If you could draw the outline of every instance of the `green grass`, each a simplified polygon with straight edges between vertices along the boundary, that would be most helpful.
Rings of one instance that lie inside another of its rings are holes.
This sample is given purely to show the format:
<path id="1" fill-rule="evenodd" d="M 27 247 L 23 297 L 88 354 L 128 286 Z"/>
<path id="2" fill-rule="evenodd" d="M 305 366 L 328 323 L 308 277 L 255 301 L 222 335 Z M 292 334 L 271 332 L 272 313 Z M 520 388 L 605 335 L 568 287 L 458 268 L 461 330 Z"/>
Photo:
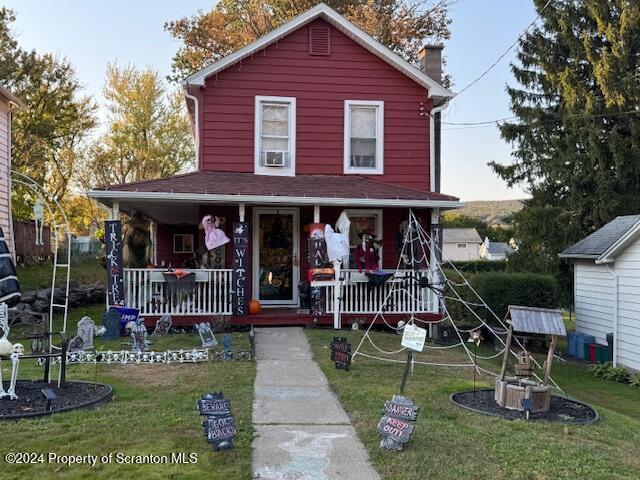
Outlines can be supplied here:
<path id="1" fill-rule="evenodd" d="M 52 265 L 27 265 L 17 267 L 17 274 L 22 291 L 42 289 L 47 289 L 51 288 L 52 275 L 53 269 Z M 76 281 L 80 284 L 85 284 L 106 283 L 106 271 L 95 258 L 88 258 L 72 262 L 70 273 L 70 279 Z M 66 268 L 60 268 L 56 271 L 58 277 L 56 283 L 57 286 L 61 285 L 64 281 L 66 273 Z"/>
<path id="2" fill-rule="evenodd" d="M 350 371 L 336 370 L 330 359 L 329 343 L 335 332 L 324 330 L 305 330 L 315 357 L 351 418 L 358 433 L 368 450 L 374 465 L 384 479 L 573 479 L 577 478 L 600 479 L 621 478 L 640 479 L 640 390 L 629 386 L 596 379 L 586 369 L 571 364 L 555 365 L 552 374 L 569 395 L 594 406 L 601 416 L 601 421 L 589 426 L 576 426 L 544 422 L 509 421 L 473 413 L 454 406 L 448 398 L 453 393 L 474 388 L 472 369 L 415 365 L 414 373 L 409 377 L 405 391 L 421 408 L 412 439 L 403 452 L 391 452 L 380 449 L 376 428 L 384 402 L 398 391 L 404 365 L 382 362 L 358 356 Z M 426 350 L 427 354 L 416 355 L 416 359 L 436 363 L 465 362 L 465 354 L 455 350 Z M 389 351 L 399 348 L 400 336 L 373 332 L 375 344 Z M 341 332 L 340 336 L 348 336 L 354 350 L 363 332 Z M 499 359 L 482 362 L 484 366 L 497 371 Z M 364 349 L 367 354 L 377 355 L 372 346 L 367 344 Z M 491 386 L 490 377 L 480 379 L 481 386 Z M 489 350 L 482 347 L 477 354 L 488 355 Z"/>
<path id="3" fill-rule="evenodd" d="M 207 362 L 196 364 L 142 365 L 70 365 L 67 372 L 67 379 L 93 381 L 97 373 L 97 381 L 112 385 L 114 394 L 112 401 L 94 410 L 81 410 L 30 420 L 0 422 L 0 479 L 29 478 L 58 478 L 65 479 L 98 478 L 190 479 L 195 478 L 230 479 L 249 479 L 251 475 L 251 445 L 253 438 L 251 415 L 255 364 L 251 362 Z M 121 452 L 128 455 L 169 455 L 173 452 L 197 453 L 197 464 L 133 465 L 117 464 L 99 465 L 93 468 L 82 465 L 71 466 L 39 464 L 29 465 L 8 465 L 1 459 L 6 452 L 57 453 L 61 455 L 105 454 Z M 220 390 L 231 402 L 238 432 L 235 449 L 217 452 L 206 442 L 195 406 L 202 394 Z M 153 350 L 191 348 L 200 346 L 199 336 L 195 334 L 173 334 L 166 337 L 151 337 Z M 75 333 L 75 322 L 86 313 L 99 324 L 103 307 L 97 306 L 71 311 L 69 331 Z M 97 349 L 130 349 L 131 341 L 125 337 L 112 341 L 96 340 Z M 19 378 L 39 378 L 43 371 L 33 361 L 23 361 Z M 249 349 L 249 342 L 246 334 L 233 334 L 233 348 Z M 3 361 L 3 378 L 9 378 L 11 365 Z"/>

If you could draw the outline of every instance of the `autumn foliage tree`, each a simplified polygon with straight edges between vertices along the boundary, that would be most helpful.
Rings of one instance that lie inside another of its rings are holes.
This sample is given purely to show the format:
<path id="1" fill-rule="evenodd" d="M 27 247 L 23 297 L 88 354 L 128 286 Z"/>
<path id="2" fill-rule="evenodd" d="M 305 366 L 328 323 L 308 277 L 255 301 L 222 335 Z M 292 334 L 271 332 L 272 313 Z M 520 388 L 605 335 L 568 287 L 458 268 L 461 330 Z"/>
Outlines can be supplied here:
<path id="1" fill-rule="evenodd" d="M 325 3 L 385 45 L 408 60 L 416 64 L 418 52 L 426 41 L 438 42 L 450 37 L 447 8 L 451 0 L 327 0 L 323 2 L 316 0 L 221 0 L 208 12 L 200 11 L 194 15 L 165 23 L 165 29 L 175 38 L 184 43 L 173 58 L 171 79 L 177 81 L 244 46 L 320 3 Z"/>
<path id="2" fill-rule="evenodd" d="M 183 96 L 178 92 L 168 94 L 158 73 L 150 69 L 140 70 L 132 66 L 121 67 L 112 63 L 108 68 L 104 92 L 109 114 L 107 131 L 93 144 L 82 172 L 83 183 L 93 186 L 152 179 L 174 175 L 193 166 L 194 156 L 194 145 Z"/>

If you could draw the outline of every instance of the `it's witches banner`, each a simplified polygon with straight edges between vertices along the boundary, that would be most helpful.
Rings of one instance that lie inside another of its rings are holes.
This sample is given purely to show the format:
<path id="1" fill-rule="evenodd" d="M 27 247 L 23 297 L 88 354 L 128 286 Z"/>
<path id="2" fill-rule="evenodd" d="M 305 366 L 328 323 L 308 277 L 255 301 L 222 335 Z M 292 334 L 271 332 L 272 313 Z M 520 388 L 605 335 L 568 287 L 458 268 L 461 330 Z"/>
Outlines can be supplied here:
<path id="1" fill-rule="evenodd" d="M 247 316 L 247 292 L 248 265 L 249 224 L 245 222 L 233 222 L 233 289 L 235 292 L 233 309 L 236 316 Z"/>
<path id="2" fill-rule="evenodd" d="M 124 294 L 123 269 L 122 242 L 122 225 L 120 220 L 113 220 L 111 221 L 105 221 L 105 242 L 106 256 L 107 278 L 107 296 L 109 305 L 124 305 L 125 301 Z"/>

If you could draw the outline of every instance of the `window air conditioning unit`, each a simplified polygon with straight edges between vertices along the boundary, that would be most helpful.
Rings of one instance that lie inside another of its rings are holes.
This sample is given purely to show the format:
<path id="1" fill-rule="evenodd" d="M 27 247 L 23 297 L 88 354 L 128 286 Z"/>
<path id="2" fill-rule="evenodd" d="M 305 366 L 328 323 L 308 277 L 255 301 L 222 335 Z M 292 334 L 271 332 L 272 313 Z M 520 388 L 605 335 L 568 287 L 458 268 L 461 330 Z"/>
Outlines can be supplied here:
<path id="1" fill-rule="evenodd" d="M 262 151 L 263 158 L 263 162 L 266 167 L 284 167 L 287 159 L 288 152 L 282 151 Z"/>

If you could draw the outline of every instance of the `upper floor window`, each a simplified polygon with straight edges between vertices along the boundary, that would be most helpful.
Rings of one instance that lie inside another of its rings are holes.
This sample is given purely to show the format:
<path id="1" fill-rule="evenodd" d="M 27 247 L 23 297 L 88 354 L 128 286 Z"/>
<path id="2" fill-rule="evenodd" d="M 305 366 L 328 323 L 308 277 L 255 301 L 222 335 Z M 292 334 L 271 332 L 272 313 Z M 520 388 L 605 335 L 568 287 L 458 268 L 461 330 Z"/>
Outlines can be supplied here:
<path id="1" fill-rule="evenodd" d="M 255 113 L 255 173 L 269 175 L 295 175 L 296 117 L 296 98 L 289 97 L 256 96 Z"/>
<path id="2" fill-rule="evenodd" d="M 384 106 L 384 101 L 345 100 L 344 137 L 344 173 L 363 174 L 383 174 Z"/>

